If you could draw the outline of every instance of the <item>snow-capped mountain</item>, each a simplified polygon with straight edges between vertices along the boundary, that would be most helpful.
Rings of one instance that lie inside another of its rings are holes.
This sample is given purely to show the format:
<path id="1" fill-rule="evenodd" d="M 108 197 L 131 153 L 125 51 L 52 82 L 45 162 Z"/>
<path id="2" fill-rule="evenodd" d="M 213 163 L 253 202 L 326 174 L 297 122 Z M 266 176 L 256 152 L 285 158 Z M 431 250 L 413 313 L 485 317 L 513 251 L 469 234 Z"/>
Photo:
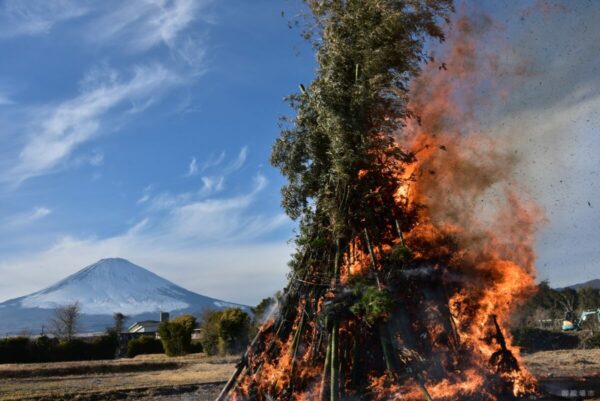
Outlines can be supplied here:
<path id="1" fill-rule="evenodd" d="M 82 331 L 102 330 L 110 322 L 113 313 L 120 312 L 130 317 L 130 321 L 157 317 L 160 311 L 198 314 L 205 309 L 220 309 L 228 307 L 248 307 L 203 296 L 185 289 L 151 272 L 124 259 L 112 258 L 101 260 L 91 265 L 45 289 L 26 296 L 10 300 L 0 304 L 0 333 L 6 333 L 25 330 L 35 330 L 45 324 L 52 316 L 56 308 L 76 302 L 80 304 L 82 315 Z"/>

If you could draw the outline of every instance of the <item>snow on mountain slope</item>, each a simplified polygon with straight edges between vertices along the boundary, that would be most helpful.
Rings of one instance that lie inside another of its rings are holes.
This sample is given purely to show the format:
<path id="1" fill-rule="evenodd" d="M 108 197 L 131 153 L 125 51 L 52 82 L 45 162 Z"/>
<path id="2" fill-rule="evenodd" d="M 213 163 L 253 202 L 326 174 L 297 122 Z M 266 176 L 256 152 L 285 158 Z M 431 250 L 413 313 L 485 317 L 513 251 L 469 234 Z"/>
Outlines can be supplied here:
<path id="1" fill-rule="evenodd" d="M 176 285 L 143 268 L 124 259 L 112 258 L 101 260 L 43 290 L 37 292 L 24 297 L 5 302 L 12 305 L 18 304 L 23 308 L 53 309 L 74 302 L 79 302 L 82 313 L 100 315 L 120 312 L 130 316 L 148 312 L 169 311 L 188 309 L 221 308 L 238 305 L 210 298 L 194 293 Z"/>

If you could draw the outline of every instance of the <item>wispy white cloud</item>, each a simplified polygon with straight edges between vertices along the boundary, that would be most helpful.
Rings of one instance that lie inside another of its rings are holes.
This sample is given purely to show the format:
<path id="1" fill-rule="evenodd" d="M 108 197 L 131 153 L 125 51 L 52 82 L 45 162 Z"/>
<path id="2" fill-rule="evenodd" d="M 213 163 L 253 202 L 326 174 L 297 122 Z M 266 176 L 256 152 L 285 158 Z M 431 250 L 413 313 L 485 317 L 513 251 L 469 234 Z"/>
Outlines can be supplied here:
<path id="1" fill-rule="evenodd" d="M 219 182 L 204 181 L 204 186 L 212 189 L 210 197 L 207 192 L 173 194 L 163 193 L 143 201 L 150 203 L 151 207 L 146 210 L 149 219 L 155 221 L 147 235 L 157 237 L 167 237 L 179 244 L 187 242 L 232 242 L 243 238 L 250 240 L 258 237 L 279 227 L 287 221 L 280 212 L 273 216 L 264 216 L 250 209 L 251 205 L 255 203 L 268 184 L 267 178 L 259 174 L 252 179 L 252 186 L 247 192 L 228 196 L 217 196 Z M 166 212 L 158 215 L 154 212 Z"/>
<path id="2" fill-rule="evenodd" d="M 266 178 L 260 174 L 253 179 L 253 187 L 251 191 L 245 194 L 229 197 L 212 198 L 185 202 L 172 208 L 165 223 L 165 228 L 172 236 L 177 238 L 181 241 L 189 240 L 198 241 L 204 241 L 231 242 L 240 238 L 253 238 L 262 232 L 262 228 L 270 225 L 272 218 L 251 214 L 250 218 L 245 212 L 255 200 L 257 195 L 264 190 L 267 184 Z M 275 220 L 280 221 L 278 215 Z"/>
<path id="3" fill-rule="evenodd" d="M 217 155 L 213 154 L 212 153 L 209 157 L 205 162 L 203 162 L 199 169 L 199 173 L 202 173 L 211 168 L 221 165 L 225 159 L 226 155 L 225 151 L 224 151 Z"/>
<path id="4" fill-rule="evenodd" d="M 202 177 L 202 181 L 206 181 L 213 182 L 218 181 L 224 177 L 237 171 L 243 167 L 248 157 L 248 146 L 244 146 L 240 151 L 235 159 L 234 159 L 226 165 L 219 169 L 216 169 L 223 164 L 226 155 L 224 151 L 217 155 L 213 154 L 210 155 L 207 160 L 199 164 L 197 159 L 193 156 L 188 167 L 186 177 L 192 177 L 196 175 L 201 174 L 209 170 L 213 170 L 212 176 L 208 177 Z"/>
<path id="5" fill-rule="evenodd" d="M 0 3 L 0 38 L 5 38 L 24 35 L 35 35 L 47 33 L 57 24 L 65 21 L 70 20 L 86 15 L 90 10 L 84 2 L 73 0 L 6 0 Z"/>
<path id="6" fill-rule="evenodd" d="M 3 279 L 0 283 L 0 301 L 20 296 L 39 290 L 100 259 L 108 257 L 122 257 L 147 268 L 185 288 L 210 296 L 230 301 L 254 305 L 263 298 L 272 294 L 284 287 L 289 270 L 287 264 L 293 248 L 284 241 L 253 244 L 235 244 L 234 252 L 231 244 L 211 246 L 200 242 L 192 246 L 173 248 L 167 245 L 155 244 L 150 247 L 134 235 L 123 235 L 106 239 L 63 237 L 46 250 L 39 252 L 31 252 L 21 257 L 0 259 L 0 269 Z"/>
<path id="7" fill-rule="evenodd" d="M 146 0 L 135 2 L 117 2 L 115 8 L 96 19 L 89 30 L 89 39 L 98 43 L 124 45 L 131 50 L 138 51 L 145 51 L 161 43 L 174 49 L 179 36 L 197 17 L 199 12 L 208 5 L 209 1 L 203 0 Z M 182 43 L 181 50 L 188 58 L 194 59 L 201 48 L 193 39 L 187 36 Z"/>
<path id="8" fill-rule="evenodd" d="M 147 202 L 150 198 L 150 195 L 148 193 L 144 193 L 138 200 L 137 203 L 140 204 Z"/>
<path id="9" fill-rule="evenodd" d="M 4 230 L 9 229 L 20 228 L 31 224 L 46 217 L 52 213 L 52 210 L 46 207 L 38 206 L 40 207 L 35 207 L 31 210 L 27 212 L 19 213 L 8 217 L 4 219 L 3 228 Z"/>
<path id="10" fill-rule="evenodd" d="M 195 37 L 191 35 L 187 35 L 179 41 L 178 45 L 172 45 L 170 46 L 176 57 L 191 67 L 193 74 L 197 75 L 205 72 L 204 62 L 207 52 L 205 39 Z"/>
<path id="11" fill-rule="evenodd" d="M 153 184 L 146 186 L 143 191 L 142 196 L 138 199 L 137 203 L 140 204 L 146 203 L 151 197 L 151 192 L 153 188 Z"/>
<path id="12" fill-rule="evenodd" d="M 85 16 L 90 18 L 82 26 L 88 41 L 104 45 L 124 46 L 133 51 L 144 51 L 161 44 L 173 49 L 187 64 L 196 64 L 204 55 L 204 46 L 202 40 L 189 34 L 182 35 L 201 14 L 205 21 L 211 21 L 205 10 L 212 0 L 153 0 L 123 1 L 109 0 L 99 3 L 74 0 L 4 0 L 0 5 L 0 39 L 26 35 L 39 35 L 49 33 L 56 25 Z"/>
<path id="13" fill-rule="evenodd" d="M 185 177 L 191 177 L 206 173 L 199 178 L 202 184 L 199 190 L 185 192 L 174 194 L 170 192 L 162 192 L 152 195 L 151 189 L 145 188 L 141 197 L 137 202 L 147 204 L 147 209 L 155 211 L 166 210 L 192 202 L 203 199 L 216 194 L 224 190 L 227 176 L 241 169 L 244 165 L 247 159 L 248 149 L 245 145 L 240 151 L 237 157 L 224 166 L 223 165 L 226 155 L 224 151 L 217 155 L 211 154 L 205 162 L 199 164 L 195 156 L 191 160 Z"/>
<path id="14" fill-rule="evenodd" d="M 207 195 L 215 192 L 219 192 L 223 190 L 225 186 L 225 176 L 209 177 L 205 177 L 207 176 L 201 178 L 203 184 L 202 188 L 200 192 L 201 195 Z"/>
<path id="15" fill-rule="evenodd" d="M 224 161 L 226 155 L 225 151 L 221 152 L 217 157 L 213 153 L 203 164 L 198 164 L 196 157 L 193 157 L 188 166 L 188 171 L 185 177 L 192 177 L 210 170 L 212 170 L 212 174 L 208 174 L 201 177 L 202 185 L 199 195 L 204 196 L 223 190 L 225 186 L 225 181 L 227 176 L 241 169 L 244 165 L 247 159 L 248 147 L 244 146 L 240 151 L 237 157 L 222 168 L 218 169 Z"/>
<path id="16" fill-rule="evenodd" d="M 102 165 L 104 161 L 104 154 L 99 152 L 95 152 L 87 160 L 90 165 L 97 167 Z"/>
<path id="17" fill-rule="evenodd" d="M 82 144 L 96 137 L 102 129 L 111 131 L 105 124 L 111 113 L 119 110 L 123 112 L 132 111 L 128 107 L 130 102 L 147 100 L 179 82 L 180 77 L 161 65 L 135 67 L 130 79 L 122 79 L 120 75 L 113 71 L 100 77 L 98 73 L 90 74 L 94 77 L 87 77 L 81 94 L 71 99 L 55 105 L 42 106 L 29 116 L 29 132 L 13 166 L 0 176 L 0 181 L 7 183 L 17 184 L 29 178 L 46 174 L 55 170 Z M 102 162 L 97 157 L 95 162 Z"/>
<path id="18" fill-rule="evenodd" d="M 197 199 L 172 205 L 165 213 L 149 213 L 130 228 L 119 234 L 105 238 L 64 236 L 45 249 L 37 252 L 30 251 L 0 261 L 0 273 L 7 281 L 20 283 L 18 288 L 10 288 L 0 283 L 0 292 L 5 298 L 21 295 L 28 291 L 36 290 L 98 259 L 113 256 L 124 257 L 149 268 L 161 275 L 195 291 L 229 300 L 253 304 L 282 287 L 287 273 L 286 263 L 292 250 L 286 241 L 270 241 L 268 235 L 291 223 L 282 213 L 261 214 L 255 212 L 255 207 L 268 184 L 267 179 L 258 174 L 245 192 L 202 200 Z"/>
<path id="19" fill-rule="evenodd" d="M 188 177 L 190 177 L 196 175 L 198 172 L 198 166 L 197 161 L 195 157 L 193 157 L 188 167 L 188 171 L 186 175 Z"/>
<path id="20" fill-rule="evenodd" d="M 248 147 L 244 146 L 240 151 L 236 159 L 234 160 L 223 169 L 223 174 L 227 175 L 232 173 L 240 169 L 245 163 L 247 158 L 248 152 Z"/>

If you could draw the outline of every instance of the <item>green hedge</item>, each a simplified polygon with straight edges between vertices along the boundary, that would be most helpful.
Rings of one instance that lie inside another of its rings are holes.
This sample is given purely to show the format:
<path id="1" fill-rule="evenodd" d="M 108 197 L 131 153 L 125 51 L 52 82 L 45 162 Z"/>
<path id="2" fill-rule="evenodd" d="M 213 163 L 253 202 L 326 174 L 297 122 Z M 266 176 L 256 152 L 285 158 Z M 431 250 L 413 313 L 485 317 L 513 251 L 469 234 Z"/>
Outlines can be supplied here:
<path id="1" fill-rule="evenodd" d="M 196 318 L 190 315 L 182 315 L 170 321 L 161 323 L 158 329 L 158 333 L 162 342 L 165 353 L 169 356 L 177 356 L 184 355 L 190 352 L 191 340 L 192 333 L 196 326 Z"/>
<path id="2" fill-rule="evenodd" d="M 127 357 L 132 358 L 138 355 L 151 354 L 160 354 L 164 353 L 162 342 L 152 336 L 142 336 L 132 340 L 128 342 Z"/>
<path id="3" fill-rule="evenodd" d="M 23 337 L 0 339 L 0 363 L 22 363 L 45 362 L 56 362 L 67 361 L 88 360 L 111 359 L 115 357 L 118 344 L 118 339 L 115 333 L 109 333 L 89 341 L 84 341 L 80 339 L 74 339 L 70 341 L 62 341 L 44 336 L 34 339 Z"/>
<path id="4" fill-rule="evenodd" d="M 600 348 L 600 333 L 597 333 L 593 335 L 585 340 L 585 344 L 586 348 Z"/>
<path id="5" fill-rule="evenodd" d="M 565 333 L 546 330 L 535 328 L 519 328 L 512 331 L 514 345 L 519 346 L 530 352 L 547 350 L 572 349 L 579 347 L 579 338 L 574 335 Z"/>
<path id="6" fill-rule="evenodd" d="M 204 313 L 201 335 L 201 342 L 205 353 L 209 355 L 222 354 L 233 354 L 243 352 L 246 348 L 249 342 L 249 333 L 251 329 L 250 318 L 247 313 L 239 308 L 227 308 L 221 311 L 212 311 Z"/>
<path id="7" fill-rule="evenodd" d="M 200 353 L 204 352 L 202 342 L 198 340 L 192 340 L 190 345 L 188 353 L 192 354 L 196 353 Z"/>
<path id="8" fill-rule="evenodd" d="M 33 345 L 27 337 L 18 337 L 16 338 L 8 338 L 0 340 L 0 363 L 24 363 L 31 362 L 32 356 L 34 355 L 33 350 Z"/>

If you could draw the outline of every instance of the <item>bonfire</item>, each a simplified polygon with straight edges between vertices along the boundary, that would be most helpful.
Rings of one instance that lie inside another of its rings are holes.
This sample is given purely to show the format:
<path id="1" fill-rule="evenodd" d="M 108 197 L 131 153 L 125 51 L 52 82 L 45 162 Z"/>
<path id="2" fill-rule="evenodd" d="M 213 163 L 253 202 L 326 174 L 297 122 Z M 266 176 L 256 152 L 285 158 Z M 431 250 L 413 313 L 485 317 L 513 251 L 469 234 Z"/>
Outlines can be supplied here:
<path id="1" fill-rule="evenodd" d="M 449 178 L 467 158 L 460 151 L 471 148 L 458 137 L 444 136 L 440 128 L 444 114 L 457 111 L 439 99 L 425 102 L 419 91 L 432 95 L 431 84 L 443 89 L 442 83 L 428 78 L 427 70 L 443 71 L 453 67 L 450 58 L 444 63 L 435 63 L 424 44 L 445 39 L 453 7 L 449 0 L 424 1 L 363 0 L 357 1 L 305 0 L 310 13 L 305 34 L 315 44 L 319 66 L 314 81 L 289 99 L 297 115 L 285 125 L 273 151 L 272 161 L 289 180 L 282 192 L 284 209 L 300 223 L 288 284 L 275 312 L 267 319 L 217 400 L 315 400 L 488 400 L 524 398 L 536 393 L 535 381 L 520 363 L 506 325 L 516 301 L 533 286 L 530 220 L 514 194 L 506 193 L 505 208 L 495 220 L 504 219 L 504 230 L 473 221 L 473 182 Z M 471 191 L 458 202 L 455 193 Z M 453 28 L 466 31 L 469 25 L 459 23 Z M 485 169 L 470 177 L 475 183 Z M 437 210 L 447 207 L 442 219 Z"/>

